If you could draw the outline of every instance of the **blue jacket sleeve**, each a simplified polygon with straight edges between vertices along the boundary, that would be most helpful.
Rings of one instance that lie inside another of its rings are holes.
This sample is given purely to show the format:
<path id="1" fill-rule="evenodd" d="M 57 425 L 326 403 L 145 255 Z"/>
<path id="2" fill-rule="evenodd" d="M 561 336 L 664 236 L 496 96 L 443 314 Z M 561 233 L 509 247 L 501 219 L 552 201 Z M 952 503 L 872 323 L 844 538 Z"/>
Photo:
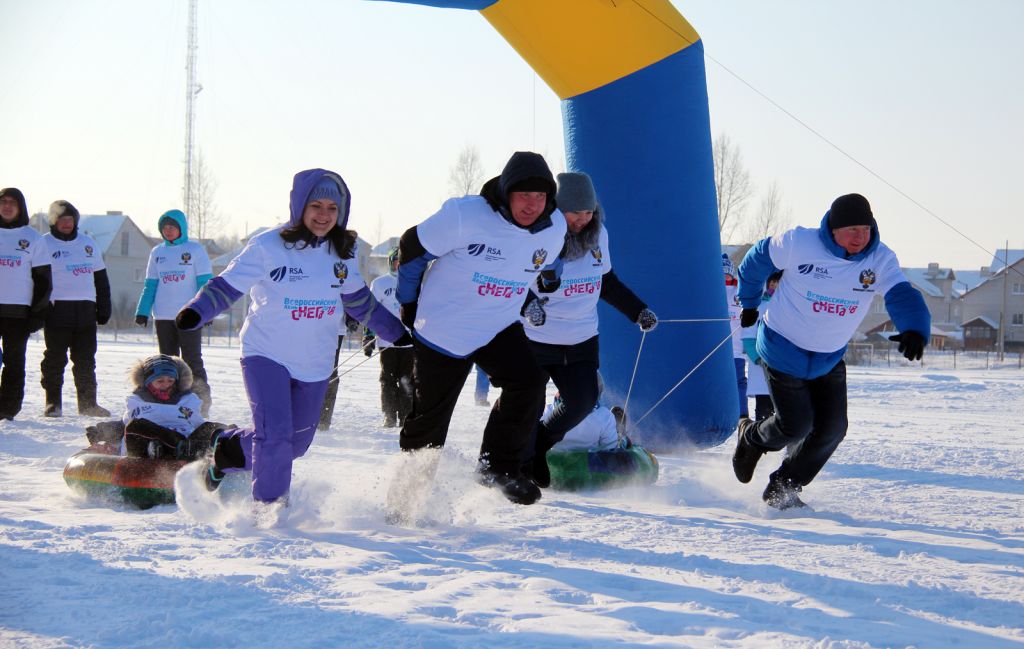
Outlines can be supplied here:
<path id="1" fill-rule="evenodd" d="M 744 308 L 756 308 L 760 305 L 766 281 L 771 274 L 780 270 L 774 266 L 769 253 L 770 238 L 764 238 L 750 248 L 739 265 L 738 274 L 738 300 Z"/>
<path id="2" fill-rule="evenodd" d="M 388 342 L 393 343 L 407 332 L 402 323 L 376 300 L 368 288 L 364 287 L 352 293 L 341 295 L 345 313 L 358 321 L 361 325 L 374 332 L 380 337 Z"/>
<path id="3" fill-rule="evenodd" d="M 898 331 L 902 332 L 912 330 L 922 335 L 927 343 L 930 339 L 930 327 L 931 319 L 929 311 L 921 293 L 908 282 L 904 281 L 893 286 L 884 296 L 886 309 Z"/>
<path id="4" fill-rule="evenodd" d="M 417 302 L 421 281 L 429 262 L 438 257 L 426 251 L 420 242 L 415 225 L 406 231 L 401 237 L 399 249 L 400 266 L 398 272 L 398 283 L 396 291 L 396 298 L 401 305 Z"/>
<path id="5" fill-rule="evenodd" d="M 144 284 L 144 288 L 137 307 L 136 314 L 149 317 L 155 298 L 158 285 L 158 280 L 153 278 L 147 278 Z"/>
<path id="6" fill-rule="evenodd" d="M 194 298 L 184 305 L 183 309 L 194 309 L 200 316 L 200 321 L 193 329 L 198 329 L 226 310 L 244 294 L 231 286 L 226 280 L 219 276 L 212 279 L 198 292 Z"/>

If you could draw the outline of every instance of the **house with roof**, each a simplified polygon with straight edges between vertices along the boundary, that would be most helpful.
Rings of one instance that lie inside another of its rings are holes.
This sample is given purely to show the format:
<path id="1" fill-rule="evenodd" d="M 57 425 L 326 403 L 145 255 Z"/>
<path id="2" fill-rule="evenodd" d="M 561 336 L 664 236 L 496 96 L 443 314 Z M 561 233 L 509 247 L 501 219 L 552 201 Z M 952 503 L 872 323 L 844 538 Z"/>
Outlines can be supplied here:
<path id="1" fill-rule="evenodd" d="M 1005 342 L 1007 350 L 1024 349 L 1024 250 L 1011 250 L 1007 256 L 1004 252 L 997 253 L 991 264 L 976 271 L 942 268 L 936 263 L 930 263 L 927 268 L 903 268 L 902 270 L 910 283 L 921 292 L 932 318 L 932 336 L 945 337 L 943 344 L 961 344 L 968 350 L 994 350 L 997 344 L 1000 318 L 1003 306 L 1004 281 L 1006 296 L 1006 319 Z M 880 295 L 873 299 L 870 312 L 857 331 L 863 336 L 875 342 L 882 340 L 879 335 L 894 331 Z"/>
<path id="2" fill-rule="evenodd" d="M 962 294 L 964 339 L 967 346 L 967 326 L 975 327 L 980 338 L 984 327 L 994 328 L 994 336 L 988 349 L 996 349 L 1002 313 L 1003 317 L 1005 349 L 1009 351 L 1024 351 L 1024 250 L 1011 250 L 1006 261 L 1002 251 L 998 254 L 989 268 L 990 274 L 981 282 Z"/>

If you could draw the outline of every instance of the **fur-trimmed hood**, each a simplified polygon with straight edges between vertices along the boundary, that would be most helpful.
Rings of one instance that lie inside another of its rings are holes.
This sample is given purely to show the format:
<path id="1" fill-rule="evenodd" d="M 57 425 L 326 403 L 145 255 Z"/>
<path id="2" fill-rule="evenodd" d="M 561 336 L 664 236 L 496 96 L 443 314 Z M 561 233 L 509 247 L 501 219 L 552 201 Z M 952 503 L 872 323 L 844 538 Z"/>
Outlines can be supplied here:
<path id="1" fill-rule="evenodd" d="M 177 366 L 178 374 L 178 378 L 176 386 L 178 393 L 185 393 L 191 391 L 193 384 L 193 375 L 191 370 L 184 360 L 176 356 L 171 356 Z M 144 365 L 147 359 L 138 359 L 130 369 L 128 375 L 130 381 L 133 389 L 145 388 L 144 379 Z"/>
<path id="2" fill-rule="evenodd" d="M 571 229 L 567 228 L 564 246 L 560 256 L 565 261 L 571 261 L 581 258 L 599 245 L 600 233 L 604 218 L 600 203 L 595 207 L 592 219 L 579 233 L 573 233 Z"/>

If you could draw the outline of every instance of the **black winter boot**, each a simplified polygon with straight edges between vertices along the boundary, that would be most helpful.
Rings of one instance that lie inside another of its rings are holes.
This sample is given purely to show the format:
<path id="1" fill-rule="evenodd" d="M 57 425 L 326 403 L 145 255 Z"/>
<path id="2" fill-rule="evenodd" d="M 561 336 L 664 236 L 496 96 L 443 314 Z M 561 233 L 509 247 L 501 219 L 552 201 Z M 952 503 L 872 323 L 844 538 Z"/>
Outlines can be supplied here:
<path id="1" fill-rule="evenodd" d="M 762 495 L 763 500 L 770 506 L 779 510 L 785 510 L 793 508 L 804 508 L 808 506 L 798 497 L 802 487 L 791 480 L 773 473 L 767 486 Z"/>
<path id="2" fill-rule="evenodd" d="M 504 496 L 510 501 L 517 504 L 528 505 L 535 503 L 542 495 L 539 487 L 530 479 L 521 474 L 513 475 L 492 471 L 488 469 L 483 469 L 478 472 L 478 482 L 484 486 L 500 489 Z"/>
<path id="3" fill-rule="evenodd" d="M 739 481 L 745 484 L 750 482 L 759 459 L 766 452 L 748 441 L 747 437 L 748 433 L 756 424 L 746 416 L 739 420 L 737 435 L 737 446 L 732 459 L 734 473 Z"/>
<path id="4" fill-rule="evenodd" d="M 62 416 L 62 398 L 60 392 L 46 391 L 46 402 L 44 408 L 44 416 L 57 418 Z"/>

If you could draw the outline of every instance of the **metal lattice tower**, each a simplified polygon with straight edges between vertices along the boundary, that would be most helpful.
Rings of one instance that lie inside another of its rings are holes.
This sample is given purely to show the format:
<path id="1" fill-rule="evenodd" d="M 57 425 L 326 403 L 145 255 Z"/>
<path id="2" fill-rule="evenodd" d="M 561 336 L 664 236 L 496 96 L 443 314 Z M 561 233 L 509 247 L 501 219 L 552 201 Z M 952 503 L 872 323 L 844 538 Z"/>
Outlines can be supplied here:
<path id="1" fill-rule="evenodd" d="M 198 0 L 189 0 L 189 11 L 187 37 L 187 65 L 185 145 L 185 162 L 183 196 L 183 206 L 190 221 L 194 210 L 193 199 L 193 162 L 195 143 L 195 98 L 202 89 L 196 79 L 198 42 L 197 33 L 197 10 Z"/>

